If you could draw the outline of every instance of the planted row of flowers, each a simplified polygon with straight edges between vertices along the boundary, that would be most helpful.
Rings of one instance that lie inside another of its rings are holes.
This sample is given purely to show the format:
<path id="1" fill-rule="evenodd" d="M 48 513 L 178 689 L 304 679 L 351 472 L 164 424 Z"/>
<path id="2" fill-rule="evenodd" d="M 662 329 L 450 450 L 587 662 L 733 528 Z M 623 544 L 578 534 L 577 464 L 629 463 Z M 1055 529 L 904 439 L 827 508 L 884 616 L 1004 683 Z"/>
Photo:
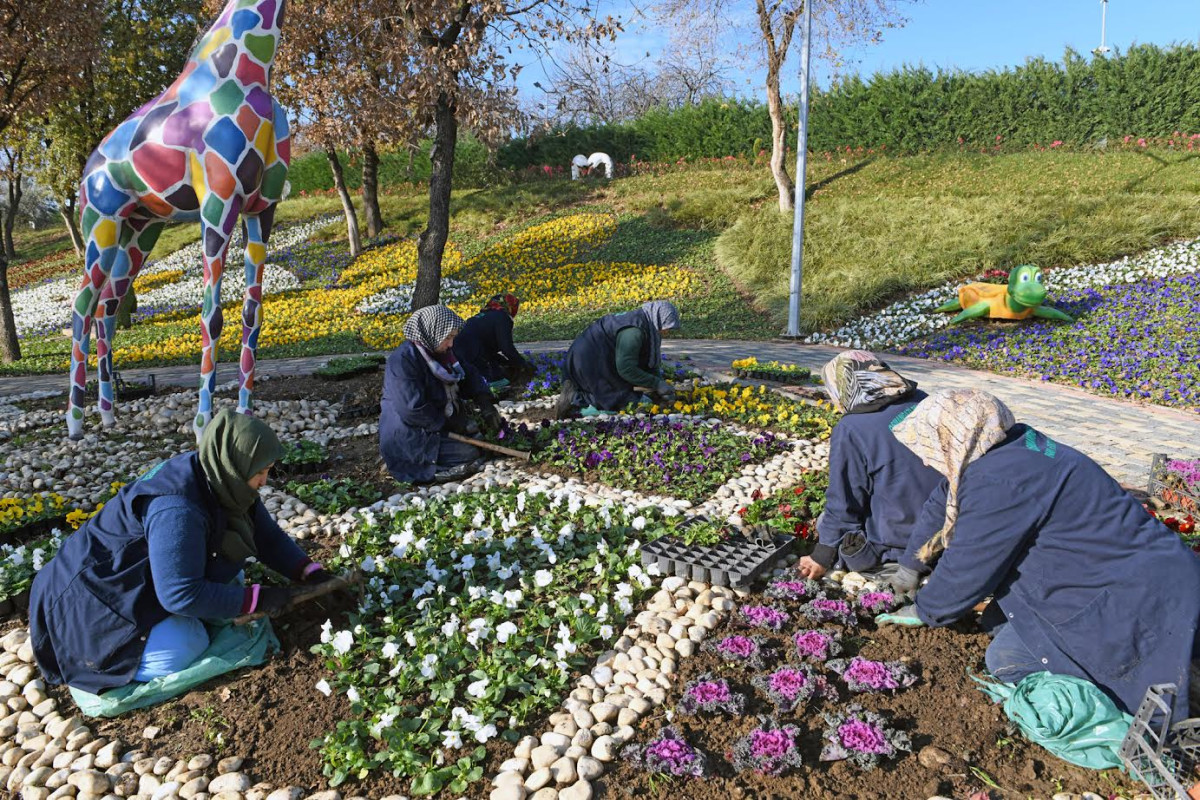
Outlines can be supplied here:
<path id="1" fill-rule="evenodd" d="M 678 398 L 670 407 L 651 405 L 651 413 L 675 413 L 718 418 L 814 440 L 827 438 L 839 416 L 828 404 L 804 403 L 782 396 L 762 385 L 756 387 L 719 383 L 694 387 L 679 393 Z"/>

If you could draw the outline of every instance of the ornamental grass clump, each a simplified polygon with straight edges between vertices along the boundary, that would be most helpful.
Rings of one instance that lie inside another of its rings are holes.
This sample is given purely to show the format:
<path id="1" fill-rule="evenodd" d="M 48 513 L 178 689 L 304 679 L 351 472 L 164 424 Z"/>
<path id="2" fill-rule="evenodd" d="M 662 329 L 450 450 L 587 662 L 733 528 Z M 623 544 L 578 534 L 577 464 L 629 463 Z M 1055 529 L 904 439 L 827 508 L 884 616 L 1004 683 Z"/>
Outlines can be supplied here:
<path id="1" fill-rule="evenodd" d="M 764 719 L 761 725 L 736 741 L 728 755 L 737 772 L 754 771 L 761 774 L 778 776 L 786 774 L 803 765 L 798 740 L 801 731 L 794 725 L 780 726 L 776 720 Z"/>
<path id="2" fill-rule="evenodd" d="M 635 767 L 654 774 L 687 777 L 701 777 L 707 772 L 707 759 L 703 753 L 690 745 L 677 729 L 668 726 L 663 728 L 658 737 L 644 745 L 632 744 L 625 747 L 622 754 L 626 761 Z"/>
<path id="3" fill-rule="evenodd" d="M 793 637 L 797 655 L 802 659 L 807 661 L 824 662 L 830 658 L 841 654 L 842 650 L 840 637 L 836 632 L 829 630 L 802 630 Z"/>
<path id="4" fill-rule="evenodd" d="M 855 599 L 855 604 L 862 613 L 868 616 L 873 616 L 894 610 L 903 603 L 892 591 L 875 591 L 873 592 L 862 592 Z"/>
<path id="5" fill-rule="evenodd" d="M 849 601 L 829 598 L 825 595 L 821 594 L 803 606 L 800 611 L 803 616 L 816 623 L 827 623 L 832 622 L 850 626 L 857 624 L 857 617 Z"/>
<path id="6" fill-rule="evenodd" d="M 726 680 L 706 673 L 686 685 L 682 698 L 678 705 L 679 712 L 690 715 L 723 713 L 732 716 L 739 716 L 744 712 L 745 696 L 733 691 Z"/>
<path id="7" fill-rule="evenodd" d="M 911 686 L 918 680 L 918 676 L 911 672 L 905 665 L 897 661 L 889 662 L 871 661 L 857 656 L 848 660 L 840 659 L 829 661 L 826 666 L 841 677 L 852 693 L 864 693 L 892 691 Z"/>
<path id="8" fill-rule="evenodd" d="M 850 705 L 841 713 L 823 715 L 827 725 L 824 736 L 826 744 L 820 756 L 821 761 L 832 761 L 847 760 L 865 771 L 876 767 L 880 759 L 892 759 L 902 752 L 911 752 L 911 741 L 906 733 L 894 730 L 881 715 L 868 711 L 856 705 Z"/>
<path id="9" fill-rule="evenodd" d="M 791 619 L 791 615 L 785 611 L 774 606 L 756 605 L 746 605 L 738 608 L 738 617 L 742 624 L 751 627 L 764 628 L 773 631 L 780 631 Z"/>
<path id="10" fill-rule="evenodd" d="M 783 666 L 770 673 L 757 676 L 752 681 L 753 685 L 767 696 L 780 713 L 790 713 L 817 697 L 837 698 L 836 691 L 823 676 L 815 673 L 808 667 Z"/>
<path id="11" fill-rule="evenodd" d="M 727 662 L 759 668 L 763 666 L 764 649 L 766 640 L 760 636 L 731 635 L 719 640 L 710 640 L 703 645 L 702 650 L 715 653 L 718 657 Z"/>
<path id="12" fill-rule="evenodd" d="M 798 580 L 778 579 L 771 583 L 764 592 L 764 596 L 771 599 L 775 599 L 795 601 L 804 601 L 816 597 L 819 593 L 819 587 L 815 581 L 807 580 Z"/>

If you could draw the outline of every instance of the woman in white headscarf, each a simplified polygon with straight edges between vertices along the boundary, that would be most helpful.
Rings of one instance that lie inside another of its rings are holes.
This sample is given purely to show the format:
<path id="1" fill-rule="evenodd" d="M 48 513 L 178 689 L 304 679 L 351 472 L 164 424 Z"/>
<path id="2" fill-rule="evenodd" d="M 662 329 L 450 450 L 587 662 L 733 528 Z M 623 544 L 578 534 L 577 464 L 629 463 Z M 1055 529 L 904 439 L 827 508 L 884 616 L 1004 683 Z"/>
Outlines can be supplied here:
<path id="1" fill-rule="evenodd" d="M 1179 690 L 1175 712 L 1180 720 L 1187 716 L 1189 663 L 1195 655 L 1197 623 L 1200 612 L 1200 559 L 1090 458 L 1015 420 L 1001 401 L 982 391 L 958 390 L 932 394 L 895 428 L 896 437 L 944 478 L 923 511 L 901 563 L 932 574 L 911 605 L 877 619 L 880 623 L 945 626 L 968 614 L 978 602 L 994 597 L 981 623 L 995 636 L 984 659 L 991 674 L 1011 684 L 1041 670 L 1094 682 L 1127 712 L 1135 711 L 1150 684 L 1175 683 Z"/>
<path id="2" fill-rule="evenodd" d="M 450 439 L 448 433 L 473 433 L 465 402 L 473 401 L 481 411 L 485 424 L 497 429 L 503 424 L 486 382 L 470 365 L 457 361 L 452 348 L 455 336 L 463 325 L 463 320 L 447 307 L 435 304 L 415 311 L 403 327 L 406 341 L 390 354 L 387 362 L 380 416 L 380 452 L 390 473 L 397 481 L 418 483 L 463 477 L 471 472 L 470 465 L 481 457 L 478 448 Z"/>

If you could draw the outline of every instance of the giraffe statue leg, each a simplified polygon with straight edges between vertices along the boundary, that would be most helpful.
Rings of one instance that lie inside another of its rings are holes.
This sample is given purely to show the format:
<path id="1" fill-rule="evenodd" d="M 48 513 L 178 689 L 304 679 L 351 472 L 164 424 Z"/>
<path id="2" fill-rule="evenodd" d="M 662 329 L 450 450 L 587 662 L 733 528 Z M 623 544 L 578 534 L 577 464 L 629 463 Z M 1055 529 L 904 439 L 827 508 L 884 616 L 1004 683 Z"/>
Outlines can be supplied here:
<path id="1" fill-rule="evenodd" d="M 244 264 L 246 285 L 242 313 L 243 330 L 240 357 L 240 379 L 238 413 L 251 413 L 256 364 L 256 354 L 262 319 L 262 281 L 266 255 L 266 244 L 269 239 L 276 207 L 272 205 L 260 215 L 244 217 L 246 239 L 245 260 Z"/>
<path id="2" fill-rule="evenodd" d="M 198 411 L 193 422 L 193 429 L 198 442 L 212 414 L 219 340 L 223 326 L 223 315 L 220 302 L 220 290 L 233 226 L 240 212 L 240 200 L 236 198 L 225 207 L 222 225 L 216 226 L 205 220 L 202 224 L 202 239 L 204 243 L 203 270 L 204 283 L 201 316 L 201 333 L 202 337 L 201 368 Z"/>
<path id="3" fill-rule="evenodd" d="M 87 234 L 86 271 L 73 305 L 72 318 L 71 385 L 66 416 L 69 438 L 78 440 L 83 434 L 83 416 L 86 405 L 86 372 L 91 330 L 96 310 L 113 274 L 123 276 L 127 274 L 129 265 L 129 254 L 118 244 L 124 221 L 117 217 L 101 217 L 96 220 Z M 111 385 L 107 393 L 111 400 Z"/>

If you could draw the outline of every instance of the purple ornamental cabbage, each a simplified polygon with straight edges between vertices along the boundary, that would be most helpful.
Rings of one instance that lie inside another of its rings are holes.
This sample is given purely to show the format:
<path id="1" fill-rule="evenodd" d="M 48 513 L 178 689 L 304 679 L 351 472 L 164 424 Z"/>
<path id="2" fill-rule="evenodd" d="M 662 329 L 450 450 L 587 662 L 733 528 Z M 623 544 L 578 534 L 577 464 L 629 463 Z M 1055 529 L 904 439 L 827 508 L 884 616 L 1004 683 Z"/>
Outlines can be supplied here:
<path id="1" fill-rule="evenodd" d="M 732 635 L 719 640 L 710 640 L 704 643 L 701 649 L 714 653 L 724 661 L 759 668 L 763 666 L 763 651 L 767 641 L 761 636 Z"/>
<path id="2" fill-rule="evenodd" d="M 764 592 L 766 598 L 799 601 L 815 597 L 819 592 L 818 584 L 814 581 L 808 580 L 796 580 L 778 579 L 770 584 Z"/>
<path id="3" fill-rule="evenodd" d="M 740 716 L 743 712 L 746 698 L 741 694 L 731 690 L 726 680 L 706 673 L 686 685 L 682 698 L 678 705 L 678 709 L 682 713 L 691 715 L 703 713 L 708 714 L 724 713 L 733 716 Z"/>
<path id="4" fill-rule="evenodd" d="M 702 777 L 707 770 L 707 760 L 704 754 L 691 746 L 677 729 L 669 726 L 662 729 L 659 736 L 644 745 L 630 744 L 623 749 L 622 755 L 631 765 L 651 773 L 690 777 Z"/>
<path id="5" fill-rule="evenodd" d="M 911 741 L 906 733 L 892 729 L 884 717 L 876 713 L 864 710 L 861 706 L 850 705 L 840 713 L 823 715 L 827 725 L 824 736 L 826 743 L 819 760 L 826 761 L 847 760 L 864 770 L 872 770 L 882 758 L 893 759 L 901 752 L 911 752 Z"/>
<path id="6" fill-rule="evenodd" d="M 902 604 L 901 600 L 893 593 L 889 591 L 876 591 L 872 592 L 862 592 L 856 597 L 855 601 L 860 611 L 869 616 L 873 616 L 894 610 Z"/>
<path id="7" fill-rule="evenodd" d="M 834 656 L 840 655 L 842 648 L 839 634 L 831 630 L 802 630 L 795 635 L 793 639 L 797 654 L 801 659 L 810 661 L 823 662 Z"/>
<path id="8" fill-rule="evenodd" d="M 836 698 L 836 690 L 830 686 L 824 677 L 815 673 L 808 667 L 799 667 L 783 666 L 773 672 L 756 676 L 753 680 L 753 685 L 765 694 L 781 713 L 789 713 L 818 696 Z"/>
<path id="9" fill-rule="evenodd" d="M 852 693 L 861 693 L 891 691 L 911 686 L 918 680 L 918 676 L 913 673 L 900 661 L 884 662 L 867 660 L 857 656 L 849 660 L 843 659 L 829 661 L 826 666 L 832 671 L 839 674 Z"/>
<path id="10" fill-rule="evenodd" d="M 774 631 L 779 631 L 791 620 L 791 616 L 785 611 L 774 606 L 754 605 L 745 605 L 738 608 L 738 613 L 741 623 L 750 627 L 759 627 Z"/>
<path id="11" fill-rule="evenodd" d="M 857 617 L 849 601 L 838 599 L 831 599 L 822 593 L 801 608 L 801 613 L 813 622 L 820 623 L 834 622 L 849 626 L 856 625 Z"/>
<path id="12" fill-rule="evenodd" d="M 779 776 L 803 765 L 798 740 L 801 731 L 794 725 L 779 726 L 777 721 L 764 719 L 761 725 L 736 741 L 731 750 L 730 757 L 735 770 L 742 772 L 752 770 L 763 774 Z"/>

